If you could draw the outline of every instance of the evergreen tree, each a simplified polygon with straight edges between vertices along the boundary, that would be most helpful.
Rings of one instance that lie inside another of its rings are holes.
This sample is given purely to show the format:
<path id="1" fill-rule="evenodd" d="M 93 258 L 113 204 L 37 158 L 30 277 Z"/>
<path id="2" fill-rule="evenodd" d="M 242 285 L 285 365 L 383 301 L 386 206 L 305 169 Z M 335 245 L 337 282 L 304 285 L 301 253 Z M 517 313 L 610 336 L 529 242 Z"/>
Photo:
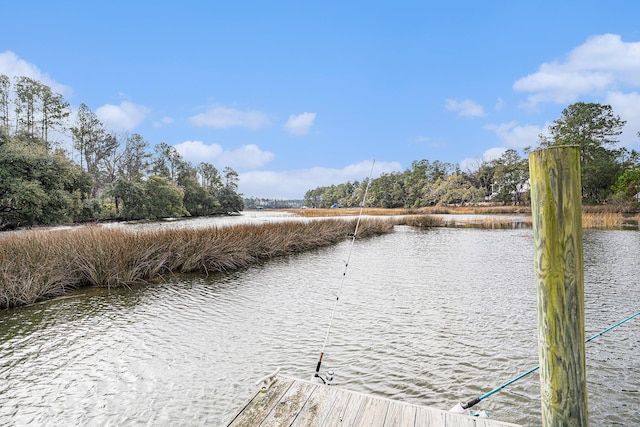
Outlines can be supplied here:
<path id="1" fill-rule="evenodd" d="M 594 103 L 577 102 L 564 109 L 560 118 L 554 121 L 549 128 L 550 137 L 540 136 L 540 146 L 545 147 L 560 145 L 576 145 L 580 147 L 581 159 L 581 171 L 583 199 L 588 202 L 603 202 L 611 192 L 611 187 L 621 172 L 617 157 L 617 152 L 611 148 L 616 144 L 626 122 L 614 114 L 611 106 Z"/>

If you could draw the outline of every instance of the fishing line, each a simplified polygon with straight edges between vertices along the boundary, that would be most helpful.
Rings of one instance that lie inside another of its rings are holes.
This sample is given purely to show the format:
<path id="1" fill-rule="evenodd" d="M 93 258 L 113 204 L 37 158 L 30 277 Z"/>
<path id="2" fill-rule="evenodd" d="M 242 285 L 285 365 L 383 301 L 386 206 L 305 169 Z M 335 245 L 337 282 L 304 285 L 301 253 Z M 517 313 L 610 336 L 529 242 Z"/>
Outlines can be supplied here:
<path id="1" fill-rule="evenodd" d="M 459 403 L 451 409 L 451 412 L 462 412 L 467 409 L 472 407 L 481 401 L 522 378 L 538 370 L 540 366 L 539 365 L 522 374 L 486 393 L 481 396 L 464 403 Z M 615 328 L 640 315 L 640 311 L 620 321 L 596 334 L 585 340 L 585 344 Z"/>
<path id="2" fill-rule="evenodd" d="M 329 371 L 326 379 L 319 375 L 320 368 L 329 336 L 333 323 L 341 291 L 343 287 L 346 274 L 357 235 L 363 212 L 369 188 L 371 183 L 371 179 L 375 163 L 375 158 L 372 163 L 372 164 L 364 194 L 360 207 L 360 211 L 356 223 L 355 229 L 353 233 L 344 269 L 336 297 L 335 303 L 331 313 L 329 324 L 326 333 L 315 372 L 314 377 L 319 378 L 326 384 L 333 379 L 333 372 Z"/>

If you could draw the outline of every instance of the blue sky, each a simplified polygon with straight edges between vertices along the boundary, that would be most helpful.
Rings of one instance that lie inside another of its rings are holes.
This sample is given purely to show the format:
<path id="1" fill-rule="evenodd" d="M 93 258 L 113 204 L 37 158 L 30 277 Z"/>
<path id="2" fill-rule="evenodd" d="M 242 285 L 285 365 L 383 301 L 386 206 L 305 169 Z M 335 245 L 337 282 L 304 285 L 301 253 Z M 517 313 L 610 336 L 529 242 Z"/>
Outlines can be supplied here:
<path id="1" fill-rule="evenodd" d="M 620 145 L 640 150 L 640 21 L 640 3 L 633 1 L 414 1 L 375 2 L 141 1 L 20 1 L 3 5 L 0 32 L 0 74 L 29 76 L 40 80 L 62 94 L 75 110 L 83 102 L 96 113 L 109 130 L 122 134 L 140 133 L 151 145 L 162 142 L 175 146 L 191 163 L 210 162 L 221 170 L 228 165 L 240 173 L 240 190 L 246 197 L 301 198 L 308 189 L 366 178 L 375 159 L 374 175 L 407 169 L 414 160 L 428 159 L 460 164 L 466 170 L 507 150 L 536 145 L 539 136 L 567 105 L 577 101 L 606 103 L 627 122 Z"/>

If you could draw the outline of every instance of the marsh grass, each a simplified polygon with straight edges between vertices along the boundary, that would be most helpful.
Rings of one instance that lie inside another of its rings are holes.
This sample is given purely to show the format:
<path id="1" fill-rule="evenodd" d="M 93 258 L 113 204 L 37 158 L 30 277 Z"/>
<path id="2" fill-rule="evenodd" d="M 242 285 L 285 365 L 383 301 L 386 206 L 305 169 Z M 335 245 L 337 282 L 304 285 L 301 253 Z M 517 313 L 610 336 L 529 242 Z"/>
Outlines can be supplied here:
<path id="1" fill-rule="evenodd" d="M 219 228 L 197 229 L 169 229 L 157 231 L 133 232 L 114 228 L 88 227 L 64 231 L 27 231 L 0 236 L 0 308 L 15 307 L 58 296 L 68 291 L 85 286 L 108 287 L 127 286 L 157 279 L 169 274 L 201 272 L 205 273 L 238 269 L 268 259 L 330 245 L 348 238 L 355 228 L 356 220 L 329 219 L 254 225 L 248 224 Z M 382 219 L 362 219 L 357 237 L 364 238 L 393 231 L 393 222 Z"/>
<path id="2" fill-rule="evenodd" d="M 347 208 L 327 209 L 323 208 L 303 209 L 288 209 L 286 210 L 298 216 L 310 218 L 317 217 L 351 216 L 356 216 L 360 214 L 362 208 L 356 207 L 358 208 Z M 412 215 L 427 213 L 421 209 L 389 208 L 364 208 L 362 211 L 363 215 L 372 216 Z"/>
<path id="3" fill-rule="evenodd" d="M 51 232 L 43 232 L 38 234 L 30 233 L 12 242 L 3 241 L 0 245 L 0 308 L 27 304 L 46 297 L 55 297 L 75 288 L 70 259 L 64 252 L 65 244 L 63 240 L 51 239 Z"/>
<path id="4" fill-rule="evenodd" d="M 486 217 L 478 219 L 463 221 L 457 221 L 450 225 L 455 227 L 468 228 L 495 229 L 509 229 L 532 228 L 532 220 L 531 216 L 528 216 L 516 219 L 512 217 L 504 217 L 496 216 L 494 217 Z"/>
<path id="5" fill-rule="evenodd" d="M 532 226 L 531 213 L 531 208 L 527 206 L 481 206 L 447 207 L 436 206 L 414 209 L 402 209 L 364 208 L 363 213 L 370 216 L 395 216 L 394 222 L 398 225 L 410 225 L 418 227 L 451 227 L 474 228 L 505 229 L 526 228 Z M 583 206 L 582 224 L 584 229 L 640 229 L 640 215 L 635 212 L 620 211 L 619 207 L 611 206 L 588 206 Z M 360 214 L 360 208 L 341 208 L 337 209 L 301 209 L 291 210 L 294 214 L 307 217 L 316 217 L 340 215 L 344 216 Z M 431 216 L 432 215 L 449 215 L 491 215 L 487 217 L 449 220 Z M 511 214 L 525 214 L 520 218 L 514 219 Z"/>
<path id="6" fill-rule="evenodd" d="M 461 214 L 465 214 L 469 215 L 478 214 L 494 214 L 498 215 L 503 214 L 530 214 L 531 210 L 529 206 L 477 205 L 471 206 L 434 206 L 418 208 L 364 208 L 362 214 L 372 216 L 409 215 Z M 288 209 L 287 211 L 291 212 L 299 216 L 308 217 L 352 216 L 359 215 L 361 209 L 359 208 L 348 208 L 326 209 L 322 208 L 304 209 Z"/>
<path id="7" fill-rule="evenodd" d="M 405 215 L 394 220 L 394 224 L 399 225 L 404 225 L 422 228 L 440 227 L 445 226 L 444 220 L 438 217 L 431 215 L 422 214 L 420 215 Z"/>
<path id="8" fill-rule="evenodd" d="M 619 229 L 623 228 L 624 218 L 621 213 L 615 213 L 602 211 L 598 213 L 583 212 L 582 217 L 582 224 L 584 229 Z"/>
<path id="9" fill-rule="evenodd" d="M 172 229 L 133 232 L 116 228 L 89 226 L 63 231 L 24 231 L 0 235 L 0 309 L 19 306 L 59 296 L 71 290 L 86 286 L 107 287 L 121 287 L 159 279 L 166 275 L 185 273 L 208 273 L 238 269 L 268 259 L 330 245 L 350 237 L 354 230 L 360 208 L 354 209 L 320 209 L 296 210 L 301 214 L 323 218 L 265 224 L 245 224 L 219 228 L 197 229 Z M 445 212 L 430 208 L 415 209 L 364 209 L 364 215 L 389 216 L 394 218 L 361 219 L 357 238 L 364 238 L 393 231 L 393 225 L 406 225 L 423 228 L 436 227 L 461 227 L 502 229 L 531 227 L 531 215 L 516 220 L 499 214 L 514 213 L 513 209 L 494 212 L 496 216 L 460 221 L 446 221 L 432 214 L 462 213 L 458 207 L 455 212 Z M 639 229 L 640 216 L 605 211 L 583 212 L 583 229 Z M 355 215 L 352 219 L 327 218 L 327 213 L 339 215 Z"/>

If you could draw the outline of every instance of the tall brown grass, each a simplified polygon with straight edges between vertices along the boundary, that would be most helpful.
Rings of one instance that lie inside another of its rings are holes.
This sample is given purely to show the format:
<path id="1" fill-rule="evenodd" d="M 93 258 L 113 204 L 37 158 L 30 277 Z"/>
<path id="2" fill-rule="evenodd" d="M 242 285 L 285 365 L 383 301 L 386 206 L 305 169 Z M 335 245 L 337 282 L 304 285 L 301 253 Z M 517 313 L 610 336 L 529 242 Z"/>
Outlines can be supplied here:
<path id="1" fill-rule="evenodd" d="M 407 215 L 460 214 L 527 214 L 531 214 L 531 208 L 527 206 L 480 205 L 470 205 L 468 206 L 433 206 L 417 208 L 364 208 L 362 214 L 372 216 Z M 311 209 L 288 209 L 286 210 L 299 216 L 306 217 L 352 216 L 360 213 L 361 208 L 340 208 L 334 209 L 315 208 Z"/>
<path id="2" fill-rule="evenodd" d="M 445 226 L 444 221 L 439 217 L 431 215 L 405 215 L 398 218 L 394 219 L 394 224 L 399 225 L 404 225 L 422 228 L 440 227 Z"/>
<path id="3" fill-rule="evenodd" d="M 200 272 L 205 273 L 237 269 L 271 258 L 304 251 L 334 244 L 349 237 L 355 228 L 356 220 L 329 219 L 254 225 L 247 224 L 221 228 L 195 229 L 170 229 L 157 231 L 135 232 L 97 227 L 84 227 L 76 230 L 60 231 L 27 231 L 0 236 L 0 308 L 15 307 L 58 296 L 70 290 L 85 286 L 112 287 L 126 286 L 159 278 L 166 274 Z M 358 239 L 393 231 L 392 221 L 363 219 L 358 229 Z"/>
<path id="4" fill-rule="evenodd" d="M 614 213 L 602 211 L 598 213 L 583 212 L 582 217 L 582 224 L 584 229 L 619 229 L 623 227 L 624 219 L 622 213 Z"/>
<path id="5" fill-rule="evenodd" d="M 637 204 L 630 203 L 626 204 L 612 203 L 613 204 L 595 205 L 583 205 L 582 209 L 584 213 L 591 213 L 595 214 L 608 213 L 618 213 L 625 214 L 629 215 L 638 214 L 639 208 Z"/>
<path id="6" fill-rule="evenodd" d="M 532 228 L 532 220 L 531 216 L 522 217 L 516 219 L 512 217 L 489 216 L 487 217 L 482 217 L 479 219 L 470 219 L 461 221 L 459 220 L 450 223 L 449 225 L 453 227 L 470 228 L 493 229 L 511 229 Z"/>
<path id="7" fill-rule="evenodd" d="M 353 216 L 356 216 L 360 214 L 361 208 L 344 208 L 330 209 L 324 208 L 302 209 L 287 209 L 287 211 L 291 212 L 298 216 L 310 218 L 317 217 Z M 401 215 L 418 213 L 418 210 L 398 208 L 391 209 L 381 208 L 364 208 L 361 212 L 365 215 L 372 216 L 380 216 Z"/>
<path id="8" fill-rule="evenodd" d="M 531 227 L 531 208 L 527 206 L 467 206 L 463 207 L 436 206 L 412 209 L 398 208 L 394 209 L 374 208 L 364 208 L 363 213 L 370 216 L 395 216 L 394 222 L 399 225 L 411 225 L 419 227 L 460 227 L 502 229 Z M 615 211 L 615 207 L 601 206 L 584 206 L 582 215 L 583 229 L 640 229 L 640 214 L 633 215 L 633 212 L 625 212 Z M 301 209 L 289 210 L 297 215 L 308 217 L 329 217 L 337 215 L 347 216 L 360 214 L 360 208 L 342 208 L 338 209 Z M 450 220 L 437 218 L 430 215 L 449 215 L 447 214 L 478 215 L 492 215 L 487 217 L 470 218 Z M 526 214 L 521 218 L 516 219 L 508 216 L 500 216 L 510 214 Z"/>

